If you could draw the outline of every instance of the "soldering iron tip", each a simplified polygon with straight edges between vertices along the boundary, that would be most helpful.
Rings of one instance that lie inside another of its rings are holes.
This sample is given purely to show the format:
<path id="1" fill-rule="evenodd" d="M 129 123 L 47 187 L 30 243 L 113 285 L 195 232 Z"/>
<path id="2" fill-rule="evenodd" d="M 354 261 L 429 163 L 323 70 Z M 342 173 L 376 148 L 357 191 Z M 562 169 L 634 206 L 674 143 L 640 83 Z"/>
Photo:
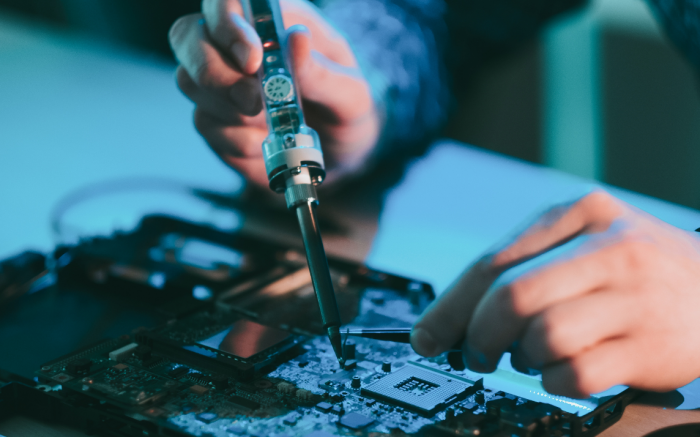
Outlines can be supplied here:
<path id="1" fill-rule="evenodd" d="M 345 362 L 343 354 L 342 341 L 339 329 L 340 328 L 336 326 L 332 326 L 328 328 L 328 336 L 333 349 L 336 356 L 342 368 Z"/>

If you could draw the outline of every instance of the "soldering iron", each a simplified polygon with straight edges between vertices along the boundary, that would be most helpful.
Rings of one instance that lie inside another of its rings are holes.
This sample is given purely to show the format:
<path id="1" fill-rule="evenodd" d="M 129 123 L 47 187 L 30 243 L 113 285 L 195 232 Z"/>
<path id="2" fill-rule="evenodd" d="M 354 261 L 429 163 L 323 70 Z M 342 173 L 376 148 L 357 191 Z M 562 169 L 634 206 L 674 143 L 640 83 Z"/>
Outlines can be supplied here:
<path id="1" fill-rule="evenodd" d="M 263 143 L 263 154 L 270 187 L 274 192 L 284 193 L 288 209 L 296 212 L 300 226 L 309 268 L 323 323 L 334 351 L 339 361 L 343 363 L 341 338 L 339 330 L 341 322 L 332 281 L 317 221 L 315 208 L 318 204 L 316 186 L 322 183 L 326 175 L 322 150 L 318 134 L 305 124 L 301 102 L 288 59 L 285 41 L 279 37 L 285 32 L 278 0 L 248 0 L 241 2 L 247 19 L 254 27 L 263 45 L 263 59 L 258 74 L 261 82 L 266 111 L 269 135 Z"/>

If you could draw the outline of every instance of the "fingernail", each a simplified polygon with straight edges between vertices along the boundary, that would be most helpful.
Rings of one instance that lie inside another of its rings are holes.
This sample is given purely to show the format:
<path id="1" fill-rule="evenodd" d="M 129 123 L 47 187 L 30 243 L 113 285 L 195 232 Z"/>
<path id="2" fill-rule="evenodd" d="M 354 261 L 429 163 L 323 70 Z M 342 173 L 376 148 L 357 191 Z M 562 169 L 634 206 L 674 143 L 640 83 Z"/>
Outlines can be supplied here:
<path id="1" fill-rule="evenodd" d="M 249 45 L 244 42 L 239 41 L 232 44 L 231 48 L 232 54 L 240 69 L 244 69 L 248 61 L 250 54 L 250 49 Z"/>
<path id="2" fill-rule="evenodd" d="M 431 357 L 438 355 L 438 346 L 433 336 L 428 331 L 423 328 L 415 328 L 411 334 L 411 344 L 415 351 L 422 356 Z"/>

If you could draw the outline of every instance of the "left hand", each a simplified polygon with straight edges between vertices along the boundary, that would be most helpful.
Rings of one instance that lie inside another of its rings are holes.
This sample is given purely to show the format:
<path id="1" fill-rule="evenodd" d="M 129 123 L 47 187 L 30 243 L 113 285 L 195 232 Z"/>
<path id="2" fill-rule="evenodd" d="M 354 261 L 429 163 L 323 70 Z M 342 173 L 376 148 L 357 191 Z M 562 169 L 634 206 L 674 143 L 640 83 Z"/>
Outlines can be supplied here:
<path id="1" fill-rule="evenodd" d="M 544 388 L 554 394 L 582 398 L 620 384 L 653 391 L 665 391 L 685 385 L 700 376 L 700 240 L 695 234 L 671 226 L 601 191 L 596 191 L 570 204 L 555 207 L 538 218 L 535 223 L 500 248 L 488 253 L 468 269 L 446 293 L 430 307 L 414 327 L 411 344 L 420 355 L 436 356 L 462 340 L 465 361 L 470 369 L 480 372 L 492 372 L 508 347 L 514 346 L 512 360 L 516 368 L 541 368 Z M 491 289 L 498 278 L 511 268 L 545 254 L 547 261 L 534 269 Z M 573 240 L 578 243 L 573 250 L 553 254 L 549 252 Z"/>

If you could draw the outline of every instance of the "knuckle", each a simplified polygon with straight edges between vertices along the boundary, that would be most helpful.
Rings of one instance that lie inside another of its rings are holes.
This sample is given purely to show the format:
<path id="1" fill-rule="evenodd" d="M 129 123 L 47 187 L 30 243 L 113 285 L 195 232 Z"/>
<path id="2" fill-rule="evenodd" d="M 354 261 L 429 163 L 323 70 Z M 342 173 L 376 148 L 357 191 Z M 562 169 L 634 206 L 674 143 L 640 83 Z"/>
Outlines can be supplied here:
<path id="1" fill-rule="evenodd" d="M 606 207 L 612 204 L 615 200 L 613 196 L 606 192 L 600 190 L 596 190 L 586 195 L 581 198 L 580 203 L 587 203 L 593 206 L 602 207 L 600 208 Z"/>
<path id="2" fill-rule="evenodd" d="M 571 383 L 573 387 L 577 392 L 585 394 L 591 394 L 600 391 L 598 379 L 590 367 L 585 365 L 580 360 L 572 360 L 569 364 L 571 375 Z"/>
<path id="3" fill-rule="evenodd" d="M 200 65 L 199 63 L 194 71 L 193 71 L 191 76 L 194 83 L 201 87 L 211 87 L 216 84 L 216 80 L 211 67 L 212 63 L 211 57 L 205 54 L 202 59 Z"/>
<path id="4" fill-rule="evenodd" d="M 236 83 L 236 79 L 226 65 L 220 62 L 219 55 L 213 51 L 205 50 L 202 54 L 196 67 L 191 75 L 192 80 L 200 87 L 205 88 L 221 93 L 225 92 L 225 89 Z"/>
<path id="5" fill-rule="evenodd" d="M 647 242 L 635 235 L 626 235 L 617 245 L 617 250 L 619 253 L 617 258 L 622 265 L 622 269 L 628 271 L 639 271 L 653 263 L 651 245 Z"/>
<path id="6" fill-rule="evenodd" d="M 530 315 L 531 297 L 534 289 L 529 280 L 525 279 L 518 279 L 507 286 L 502 288 L 502 293 L 500 297 L 504 306 L 510 310 L 515 316 L 525 317 Z"/>
<path id="7" fill-rule="evenodd" d="M 593 216 L 603 219 L 612 220 L 621 215 L 622 211 L 620 202 L 613 195 L 601 190 L 596 190 L 584 196 L 577 202 L 575 206 L 585 211 Z"/>
<path id="8" fill-rule="evenodd" d="M 546 351 L 552 359 L 559 359 L 564 358 L 567 354 L 570 340 L 566 317 L 563 317 L 558 311 L 549 310 L 535 321 L 536 327 L 536 332 L 541 336 Z"/>
<path id="9" fill-rule="evenodd" d="M 260 154 L 260 145 L 254 139 L 251 135 L 244 135 L 240 142 L 236 146 L 239 154 L 243 157 L 252 157 L 256 156 Z"/>

